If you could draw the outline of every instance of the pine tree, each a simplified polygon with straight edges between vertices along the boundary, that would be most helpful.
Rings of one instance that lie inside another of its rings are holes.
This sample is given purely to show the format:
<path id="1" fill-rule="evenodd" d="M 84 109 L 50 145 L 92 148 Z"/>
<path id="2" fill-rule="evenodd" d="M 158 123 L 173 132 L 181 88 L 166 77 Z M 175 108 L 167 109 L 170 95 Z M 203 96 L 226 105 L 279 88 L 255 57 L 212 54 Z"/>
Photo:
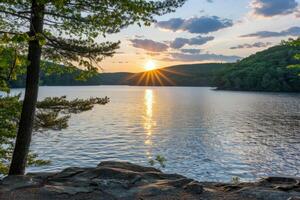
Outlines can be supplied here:
<path id="1" fill-rule="evenodd" d="M 97 65 L 103 58 L 113 55 L 115 51 L 119 46 L 119 42 L 109 42 L 97 43 L 95 38 L 118 32 L 122 29 L 134 23 L 148 25 L 155 21 L 154 16 L 162 15 L 172 11 L 183 4 L 186 0 L 166 0 L 162 1 L 134 0 L 2 0 L 0 3 L 0 33 L 5 39 L 20 42 L 25 42 L 27 46 L 27 70 L 25 95 L 22 110 L 16 142 L 9 174 L 24 174 L 31 138 L 35 111 L 38 93 L 39 78 L 41 58 L 50 61 L 62 64 L 73 65 L 84 67 L 91 73 L 97 71 Z"/>

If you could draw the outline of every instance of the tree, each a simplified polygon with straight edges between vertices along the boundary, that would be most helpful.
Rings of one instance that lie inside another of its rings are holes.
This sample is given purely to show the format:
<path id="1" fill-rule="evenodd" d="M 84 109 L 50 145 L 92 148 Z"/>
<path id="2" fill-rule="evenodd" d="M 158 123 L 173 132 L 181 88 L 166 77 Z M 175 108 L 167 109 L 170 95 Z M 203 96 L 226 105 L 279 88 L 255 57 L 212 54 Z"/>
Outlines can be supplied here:
<path id="1" fill-rule="evenodd" d="M 16 142 L 9 174 L 24 174 L 27 157 L 31 140 L 35 110 L 37 100 L 41 57 L 46 60 L 68 65 L 74 65 L 84 67 L 91 73 L 97 71 L 97 63 L 107 56 L 112 56 L 119 45 L 119 42 L 107 42 L 97 43 L 96 38 L 109 34 L 118 32 L 123 28 L 135 23 L 148 25 L 155 21 L 154 16 L 163 14 L 174 11 L 174 9 L 183 4 L 186 0 L 170 0 L 158 1 L 136 0 L 39 0 L 2 0 L 0 4 L 0 31 L 3 36 L 12 40 L 26 41 L 28 46 L 27 59 L 28 63 L 27 70 L 25 94 Z"/>

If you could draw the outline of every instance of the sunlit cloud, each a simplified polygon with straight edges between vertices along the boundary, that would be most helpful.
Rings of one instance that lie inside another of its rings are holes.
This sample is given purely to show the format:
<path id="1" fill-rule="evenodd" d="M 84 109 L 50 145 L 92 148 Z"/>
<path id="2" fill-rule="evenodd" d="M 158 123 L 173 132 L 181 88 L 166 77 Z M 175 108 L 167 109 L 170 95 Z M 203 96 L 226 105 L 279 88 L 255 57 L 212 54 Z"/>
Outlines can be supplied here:
<path id="1" fill-rule="evenodd" d="M 170 43 L 170 47 L 176 49 L 182 48 L 183 46 L 188 45 L 192 45 L 190 46 L 197 45 L 202 45 L 214 39 L 214 37 L 210 36 L 205 37 L 201 36 L 197 36 L 199 37 L 189 38 L 191 39 L 185 38 L 177 38 L 173 41 Z"/>
<path id="2" fill-rule="evenodd" d="M 133 47 L 142 49 L 153 52 L 161 52 L 165 51 L 169 48 L 168 45 L 164 44 L 165 43 L 158 42 L 148 39 L 132 39 L 131 42 Z"/>
<path id="3" fill-rule="evenodd" d="M 156 56 L 162 55 L 160 53 L 156 52 L 147 52 L 146 54 L 153 57 Z"/>

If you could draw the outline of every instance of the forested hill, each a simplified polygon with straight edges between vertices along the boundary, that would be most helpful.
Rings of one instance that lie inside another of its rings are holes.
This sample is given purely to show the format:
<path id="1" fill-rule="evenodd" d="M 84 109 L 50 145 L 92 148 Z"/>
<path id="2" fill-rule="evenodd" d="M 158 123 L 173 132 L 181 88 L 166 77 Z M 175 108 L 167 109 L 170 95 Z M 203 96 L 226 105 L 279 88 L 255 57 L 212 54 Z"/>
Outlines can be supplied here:
<path id="1" fill-rule="evenodd" d="M 40 85 L 53 86 L 68 86 L 101 85 L 154 85 L 158 86 L 162 85 L 166 86 L 170 85 L 185 86 L 213 86 L 213 80 L 216 73 L 224 69 L 227 64 L 194 64 L 190 65 L 181 65 L 168 67 L 152 71 L 140 73 L 128 73 L 124 72 L 114 73 L 100 73 L 84 81 L 75 80 L 80 72 L 80 69 L 72 72 L 58 73 L 54 73 L 50 75 L 46 75 L 43 71 L 41 75 Z M 12 87 L 24 87 L 25 83 L 25 77 L 19 77 L 17 81 L 10 82 Z"/>
<path id="2" fill-rule="evenodd" d="M 299 60 L 294 59 L 295 54 L 300 52 L 300 47 L 294 47 L 288 46 L 282 45 L 284 46 L 276 46 L 255 54 L 246 58 L 235 64 L 230 66 L 217 75 L 215 82 L 216 86 L 220 89 L 233 90 L 256 91 L 272 91 L 276 92 L 280 91 L 285 92 L 300 92 L 300 68 L 287 67 L 295 64 L 299 64 Z"/>
<path id="3" fill-rule="evenodd" d="M 214 63 L 202 64 L 178 65 L 159 69 L 152 71 L 144 72 L 135 74 L 131 76 L 127 82 L 128 85 L 136 85 L 145 86 L 149 85 L 154 86 L 208 86 L 214 86 L 214 82 L 215 75 L 225 69 L 229 64 Z"/>

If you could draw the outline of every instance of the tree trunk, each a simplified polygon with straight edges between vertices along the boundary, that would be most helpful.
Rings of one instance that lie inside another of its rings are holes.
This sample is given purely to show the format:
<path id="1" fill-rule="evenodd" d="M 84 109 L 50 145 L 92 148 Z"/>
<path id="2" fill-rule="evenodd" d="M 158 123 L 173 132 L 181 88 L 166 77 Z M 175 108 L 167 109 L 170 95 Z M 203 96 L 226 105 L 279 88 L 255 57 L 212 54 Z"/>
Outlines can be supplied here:
<path id="1" fill-rule="evenodd" d="M 26 87 L 22 110 L 21 117 L 14 150 L 11 164 L 10 166 L 9 175 L 21 175 L 25 173 L 25 169 L 27 162 L 27 158 L 29 151 L 32 133 L 35 110 L 37 99 L 38 94 L 39 78 L 40 68 L 41 52 L 41 48 L 38 37 L 33 40 L 29 40 L 28 57 L 29 64 L 27 68 Z M 38 4 L 36 0 L 33 0 L 31 10 L 32 11 L 30 25 L 29 37 L 39 36 L 39 33 L 42 33 L 43 29 L 44 5 Z"/>

